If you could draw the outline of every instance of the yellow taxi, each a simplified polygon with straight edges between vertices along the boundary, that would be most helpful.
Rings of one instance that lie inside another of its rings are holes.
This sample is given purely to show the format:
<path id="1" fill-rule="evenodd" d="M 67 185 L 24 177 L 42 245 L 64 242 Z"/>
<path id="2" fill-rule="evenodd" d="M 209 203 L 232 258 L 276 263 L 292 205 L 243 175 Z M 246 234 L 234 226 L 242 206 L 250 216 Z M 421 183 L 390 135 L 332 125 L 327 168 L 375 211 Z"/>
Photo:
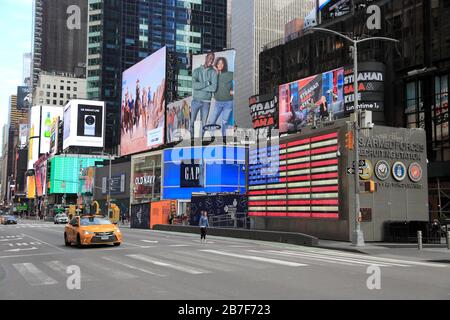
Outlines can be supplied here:
<path id="1" fill-rule="evenodd" d="M 91 215 L 89 216 L 76 216 L 65 227 L 64 235 L 65 245 L 68 246 L 75 244 L 80 248 L 84 246 L 104 244 L 110 244 L 116 246 L 120 246 L 122 242 L 122 234 L 119 228 L 109 220 L 102 216 L 95 216 Z"/>

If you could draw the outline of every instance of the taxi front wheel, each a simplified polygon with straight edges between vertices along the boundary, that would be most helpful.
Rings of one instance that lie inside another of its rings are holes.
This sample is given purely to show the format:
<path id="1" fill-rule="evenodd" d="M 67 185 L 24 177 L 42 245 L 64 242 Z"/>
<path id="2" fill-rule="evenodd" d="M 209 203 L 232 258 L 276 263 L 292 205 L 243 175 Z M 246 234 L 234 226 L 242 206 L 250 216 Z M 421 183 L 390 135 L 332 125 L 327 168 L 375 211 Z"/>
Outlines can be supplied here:
<path id="1" fill-rule="evenodd" d="M 77 236 L 77 243 L 76 244 L 78 248 L 82 248 L 81 239 L 79 233 Z"/>
<path id="2" fill-rule="evenodd" d="M 67 238 L 67 234 L 64 234 L 65 246 L 69 247 L 71 244 L 72 243 L 68 242 Z"/>
<path id="3" fill-rule="evenodd" d="M 115 248 L 116 247 L 118 247 L 122 244 L 120 243 L 114 243 Z"/>

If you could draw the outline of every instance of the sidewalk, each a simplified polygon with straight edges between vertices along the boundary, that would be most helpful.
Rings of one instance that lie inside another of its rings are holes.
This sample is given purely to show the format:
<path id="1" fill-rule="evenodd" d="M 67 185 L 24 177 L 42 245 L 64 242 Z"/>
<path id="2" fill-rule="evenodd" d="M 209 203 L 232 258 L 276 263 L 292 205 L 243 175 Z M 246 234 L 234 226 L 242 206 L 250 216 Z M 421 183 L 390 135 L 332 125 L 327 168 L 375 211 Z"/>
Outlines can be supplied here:
<path id="1" fill-rule="evenodd" d="M 440 244 L 423 244 L 423 250 L 419 251 L 418 249 L 418 245 L 413 243 L 404 244 L 400 243 L 388 243 L 370 242 L 366 243 L 364 247 L 358 247 L 354 246 L 349 242 L 342 242 L 326 240 L 319 240 L 318 248 L 365 254 L 375 256 L 391 256 L 417 259 L 423 261 L 430 261 L 446 263 L 450 266 L 450 250 L 448 250 L 446 244 L 438 245 Z"/>

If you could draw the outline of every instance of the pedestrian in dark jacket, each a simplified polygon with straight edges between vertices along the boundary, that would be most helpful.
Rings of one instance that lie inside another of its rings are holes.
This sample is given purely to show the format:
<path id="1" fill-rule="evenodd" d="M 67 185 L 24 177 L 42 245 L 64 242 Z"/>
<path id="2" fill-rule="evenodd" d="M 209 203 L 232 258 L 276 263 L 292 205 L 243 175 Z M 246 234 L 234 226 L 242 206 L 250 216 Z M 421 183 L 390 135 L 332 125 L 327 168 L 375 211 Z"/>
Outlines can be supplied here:
<path id="1" fill-rule="evenodd" d="M 209 227 L 209 223 L 206 210 L 205 212 L 204 210 L 200 219 L 199 224 L 201 231 L 201 241 L 205 241 L 206 243 L 206 236 L 207 228 Z"/>

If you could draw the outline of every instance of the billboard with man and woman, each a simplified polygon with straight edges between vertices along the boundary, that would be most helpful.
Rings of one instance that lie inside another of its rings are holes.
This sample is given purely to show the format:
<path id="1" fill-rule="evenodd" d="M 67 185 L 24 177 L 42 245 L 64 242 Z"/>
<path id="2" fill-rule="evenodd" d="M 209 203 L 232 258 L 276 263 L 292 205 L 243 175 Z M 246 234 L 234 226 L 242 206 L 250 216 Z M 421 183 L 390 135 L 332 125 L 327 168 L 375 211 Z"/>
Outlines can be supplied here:
<path id="1" fill-rule="evenodd" d="M 236 53 L 234 49 L 226 51 L 193 56 L 192 87 L 193 96 L 169 105 L 167 109 L 167 127 L 168 143 L 175 142 L 191 137 L 202 138 L 207 131 L 211 132 L 216 131 L 215 135 L 226 136 L 226 131 L 234 125 L 234 70 Z"/>

